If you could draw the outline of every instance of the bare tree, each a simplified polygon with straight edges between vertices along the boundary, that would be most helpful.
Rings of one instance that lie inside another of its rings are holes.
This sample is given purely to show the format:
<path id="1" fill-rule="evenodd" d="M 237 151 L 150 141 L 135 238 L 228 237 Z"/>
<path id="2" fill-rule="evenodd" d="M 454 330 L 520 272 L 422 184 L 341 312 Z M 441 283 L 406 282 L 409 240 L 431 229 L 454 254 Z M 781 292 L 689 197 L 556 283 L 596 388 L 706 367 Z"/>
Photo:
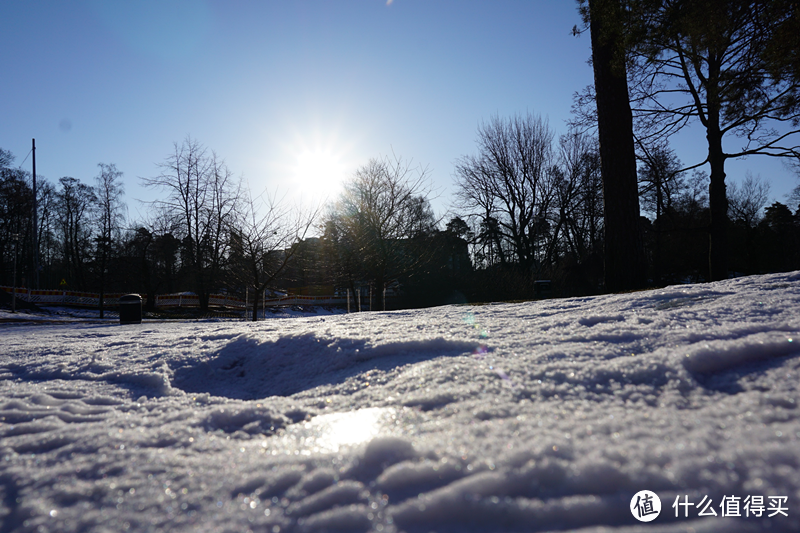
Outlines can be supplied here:
<path id="1" fill-rule="evenodd" d="M 61 245 L 61 256 L 64 269 L 71 285 L 84 290 L 87 286 L 85 271 L 86 263 L 92 252 L 91 239 L 92 227 L 94 223 L 95 209 L 97 198 L 93 188 L 72 177 L 62 177 L 59 181 L 61 188 L 57 194 L 57 200 L 58 222 Z"/>
<path id="2" fill-rule="evenodd" d="M 573 254 L 578 261 L 582 262 L 598 252 L 602 244 L 603 222 L 603 192 L 600 168 L 599 148 L 596 139 L 584 133 L 574 131 L 560 137 L 559 143 L 559 179 L 556 186 L 556 199 L 555 203 L 557 214 L 555 236 L 566 244 L 566 250 Z"/>
<path id="3" fill-rule="evenodd" d="M 653 146 L 642 146 L 643 155 L 639 173 L 639 192 L 644 211 L 653 215 L 655 220 L 659 220 L 670 208 L 681 186 L 681 181 L 683 173 L 681 162 L 670 147 L 666 143 Z"/>
<path id="4" fill-rule="evenodd" d="M 344 191 L 327 216 L 326 232 L 331 238 L 335 236 L 342 245 L 348 247 L 342 251 L 342 266 L 360 269 L 347 274 L 352 283 L 359 273 L 367 276 L 381 296 L 385 294 L 385 289 L 401 275 L 426 258 L 414 257 L 404 249 L 402 241 L 431 231 L 437 226 L 427 199 L 431 191 L 426 167 L 412 167 L 412 162 L 396 157 L 373 158 L 365 165 L 358 169 L 353 177 L 344 184 Z M 386 302 L 382 296 L 382 305 L 385 310 Z"/>
<path id="5" fill-rule="evenodd" d="M 58 253 L 56 236 L 57 226 L 57 195 L 55 187 L 40 174 L 37 178 L 37 198 L 38 220 L 37 229 L 38 233 L 37 241 L 39 248 L 39 265 L 46 278 L 42 281 L 45 286 L 53 286 L 53 262 Z"/>
<path id="6" fill-rule="evenodd" d="M 330 281 L 337 287 L 345 286 L 355 299 L 357 282 L 365 275 L 362 271 L 362 257 L 357 240 L 358 236 L 347 224 L 343 214 L 337 211 L 337 205 L 330 206 L 324 217 L 322 241 L 324 268 Z"/>
<path id="7" fill-rule="evenodd" d="M 28 173 L 18 168 L 11 168 L 14 157 L 12 153 L 6 150 L 0 149 L 0 278 L 6 283 L 10 284 L 7 278 L 11 276 L 13 260 L 15 256 L 21 258 L 32 256 L 30 242 L 32 227 L 31 221 L 32 199 L 32 192 Z M 29 264 L 27 260 L 16 261 L 20 267 Z M 17 273 L 24 273 L 27 268 L 17 268 Z"/>
<path id="8" fill-rule="evenodd" d="M 792 205 L 796 205 L 800 206 L 800 185 L 797 185 L 788 196 L 789 200 L 789 201 Z M 800 208 L 797 209 L 800 211 Z"/>
<path id="9" fill-rule="evenodd" d="M 758 176 L 754 177 L 751 172 L 747 171 L 744 179 L 739 186 L 734 182 L 729 185 L 727 191 L 730 220 L 742 222 L 747 228 L 755 228 L 763 218 L 762 212 L 768 201 L 770 188 L 769 183 Z"/>
<path id="10" fill-rule="evenodd" d="M 800 182 L 799 182 L 794 188 L 787 196 L 790 206 L 798 206 L 798 212 L 800 212 Z M 800 180 L 800 156 L 788 162 L 787 166 L 794 170 L 797 179 Z"/>
<path id="11" fill-rule="evenodd" d="M 108 264 L 114 250 L 114 244 L 120 241 L 120 234 L 124 220 L 124 212 L 125 206 L 122 200 L 124 189 L 121 179 L 123 174 L 114 164 L 99 163 L 100 172 L 96 179 L 97 219 L 96 254 L 99 272 L 99 286 L 100 318 L 104 318 L 104 298 L 106 282 L 106 272 Z"/>
<path id="12" fill-rule="evenodd" d="M 155 206 L 173 217 L 184 247 L 184 254 L 191 267 L 194 287 L 199 297 L 201 310 L 207 310 L 211 291 L 217 288 L 229 248 L 231 225 L 236 217 L 236 209 L 241 196 L 241 185 L 225 164 L 213 151 L 209 153 L 199 142 L 188 137 L 181 144 L 175 143 L 173 152 L 160 166 L 162 173 L 154 178 L 142 178 L 144 185 L 162 190 L 165 194 L 164 198 L 154 202 Z"/>
<path id="13" fill-rule="evenodd" d="M 253 290 L 252 311 L 252 320 L 257 321 L 257 312 L 261 297 L 266 289 L 286 270 L 298 249 L 298 245 L 306 236 L 319 216 L 319 208 L 305 209 L 298 207 L 290 208 L 285 201 L 266 193 L 255 199 L 250 196 L 240 204 L 232 237 L 233 256 L 240 262 L 237 269 L 246 286 Z"/>
<path id="14" fill-rule="evenodd" d="M 506 119 L 494 117 L 478 126 L 478 154 L 461 157 L 455 165 L 458 205 L 461 214 L 472 220 L 478 220 L 479 237 L 490 246 L 492 255 L 504 266 L 513 265 L 522 272 L 531 273 L 546 261 L 551 237 L 548 216 L 554 200 L 553 145 L 554 133 L 540 116 L 529 113 Z"/>
<path id="15" fill-rule="evenodd" d="M 670 226 L 665 219 L 665 215 L 672 212 L 673 205 L 683 185 L 681 162 L 667 144 L 659 144 L 651 147 L 640 143 L 641 158 L 642 162 L 639 173 L 639 195 L 645 211 L 651 213 L 654 217 L 651 228 L 655 235 L 655 240 L 652 252 L 652 277 L 655 284 L 659 286 L 662 282 L 662 270 L 665 233 Z"/>

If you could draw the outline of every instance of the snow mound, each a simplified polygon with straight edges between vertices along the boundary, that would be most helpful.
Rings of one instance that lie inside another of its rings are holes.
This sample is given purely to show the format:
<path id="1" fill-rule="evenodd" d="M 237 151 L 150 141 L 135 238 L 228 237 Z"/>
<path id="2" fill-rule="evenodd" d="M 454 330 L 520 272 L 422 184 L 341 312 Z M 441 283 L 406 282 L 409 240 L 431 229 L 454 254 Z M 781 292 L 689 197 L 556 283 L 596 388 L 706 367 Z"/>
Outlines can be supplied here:
<path id="1" fill-rule="evenodd" d="M 435 338 L 423 340 L 393 342 L 372 346 L 364 339 L 321 337 L 312 332 L 296 335 L 284 335 L 275 340 L 262 341 L 257 336 L 243 335 L 232 339 L 216 352 L 201 360 L 188 359 L 175 369 L 173 386 L 187 392 L 206 392 L 213 395 L 249 400 L 274 396 L 286 396 L 327 383 L 342 382 L 349 377 L 373 368 L 388 369 L 438 356 L 469 353 L 479 347 L 478 343 Z"/>
<path id="2" fill-rule="evenodd" d="M 692 372 L 704 374 L 714 373 L 727 370 L 738 366 L 781 357 L 800 354 L 800 340 L 784 334 L 766 333 L 759 333 L 730 340 L 717 340 L 690 347 L 683 361 L 685 367 Z"/>

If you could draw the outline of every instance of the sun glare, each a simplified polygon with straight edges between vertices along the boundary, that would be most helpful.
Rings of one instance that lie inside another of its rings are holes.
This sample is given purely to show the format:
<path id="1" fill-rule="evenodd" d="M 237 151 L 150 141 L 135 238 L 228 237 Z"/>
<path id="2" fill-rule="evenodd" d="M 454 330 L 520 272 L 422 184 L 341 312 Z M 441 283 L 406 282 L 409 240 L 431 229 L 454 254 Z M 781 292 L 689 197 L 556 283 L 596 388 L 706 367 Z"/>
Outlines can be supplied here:
<path id="1" fill-rule="evenodd" d="M 336 154 L 331 149 L 305 149 L 296 155 L 296 161 L 292 173 L 295 186 L 301 190 L 304 194 L 330 196 L 336 192 L 344 177 L 346 169 L 340 155 Z"/>
<path id="2" fill-rule="evenodd" d="M 279 151 L 270 164 L 276 177 L 280 179 L 280 187 L 288 189 L 288 193 L 303 203 L 308 202 L 315 203 L 335 200 L 341 192 L 343 183 L 353 174 L 359 163 L 360 156 L 356 149 L 359 139 L 335 121 L 322 124 L 314 120 L 293 120 L 287 124 L 277 141 Z"/>

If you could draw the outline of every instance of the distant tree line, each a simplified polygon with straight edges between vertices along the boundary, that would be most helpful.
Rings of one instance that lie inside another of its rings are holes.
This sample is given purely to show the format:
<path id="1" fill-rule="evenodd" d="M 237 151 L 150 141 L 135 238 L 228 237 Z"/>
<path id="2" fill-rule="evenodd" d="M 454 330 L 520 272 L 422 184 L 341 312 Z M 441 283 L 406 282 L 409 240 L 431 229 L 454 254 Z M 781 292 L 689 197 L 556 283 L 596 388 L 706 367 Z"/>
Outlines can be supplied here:
<path id="1" fill-rule="evenodd" d="M 477 152 L 460 158 L 455 164 L 456 206 L 448 220 L 438 220 L 431 209 L 428 170 L 396 157 L 373 158 L 353 174 L 334 203 L 311 210 L 298 209 L 265 192 L 255 198 L 217 155 L 190 138 L 175 146 L 156 177 L 143 180 L 159 192 L 144 221 L 128 221 L 123 197 L 122 174 L 113 164 L 100 164 L 92 185 L 64 176 L 54 185 L 39 176 L 37 193 L 40 287 L 99 292 L 137 292 L 147 295 L 190 291 L 199 295 L 202 308 L 207 309 L 210 294 L 218 292 L 246 296 L 255 310 L 266 291 L 290 291 L 303 294 L 348 294 L 353 305 L 374 309 L 596 293 L 604 289 L 605 220 L 603 180 L 598 143 L 592 135 L 574 131 L 558 136 L 541 117 L 530 113 L 507 118 L 493 117 L 478 128 Z M 683 171 L 681 162 L 669 148 L 661 145 L 639 160 L 638 187 L 642 215 L 636 225 L 643 238 L 649 285 L 707 280 L 708 176 L 699 170 Z M 727 260 L 735 273 L 748 274 L 800 268 L 800 189 L 794 193 L 795 210 L 777 201 L 767 207 L 769 185 L 763 179 L 749 175 L 740 185 L 728 187 L 731 243 Z M 13 154 L 1 150 L 0 185 L 0 283 L 11 286 L 15 251 L 19 286 L 33 287 L 32 176 L 13 164 Z M 550 280 L 551 291 L 541 294 L 537 280 Z"/>
<path id="2" fill-rule="evenodd" d="M 465 241 L 440 228 L 430 206 L 427 172 L 400 158 L 375 158 L 356 171 L 339 199 L 326 207 L 300 209 L 267 192 L 254 196 L 215 153 L 189 137 L 174 146 L 155 177 L 143 179 L 144 185 L 156 190 L 158 199 L 150 203 L 146 220 L 128 220 L 123 200 L 122 173 L 112 164 L 100 164 L 92 186 L 70 176 L 59 179 L 56 186 L 38 175 L 37 195 L 39 288 L 100 292 L 140 292 L 153 304 L 155 294 L 189 291 L 198 294 L 201 308 L 207 311 L 211 293 L 224 292 L 248 298 L 255 310 L 266 292 L 289 290 L 305 294 L 350 291 L 353 302 L 363 300 L 372 309 L 385 309 L 387 291 L 392 297 L 388 307 L 438 304 L 455 289 L 456 273 L 472 272 Z M 0 170 L 0 284 L 34 288 L 33 191 L 31 174 L 13 165 L 14 156 L 3 149 Z M 16 257 L 17 279 L 12 279 Z"/>

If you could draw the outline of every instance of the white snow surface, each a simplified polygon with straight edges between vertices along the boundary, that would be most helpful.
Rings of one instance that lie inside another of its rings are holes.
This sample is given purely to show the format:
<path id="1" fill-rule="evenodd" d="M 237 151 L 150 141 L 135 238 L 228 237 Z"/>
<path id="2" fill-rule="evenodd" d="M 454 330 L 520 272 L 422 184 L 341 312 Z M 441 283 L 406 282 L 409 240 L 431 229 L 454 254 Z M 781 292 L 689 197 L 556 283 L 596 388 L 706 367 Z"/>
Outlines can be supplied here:
<path id="1" fill-rule="evenodd" d="M 0 531 L 78 531 L 383 532 L 664 531 L 800 531 L 800 397 L 800 271 L 615 295 L 530 302 L 307 317 L 260 321 L 146 321 L 141 324 L 37 321 L 0 323 Z M 722 498 L 786 496 L 787 515 L 722 517 Z M 633 495 L 644 488 L 658 493 L 663 507 L 659 518 L 640 524 L 628 509 Z M 717 516 L 699 517 L 695 508 L 677 518 L 672 505 L 676 497 L 698 503 L 707 495 Z"/>

